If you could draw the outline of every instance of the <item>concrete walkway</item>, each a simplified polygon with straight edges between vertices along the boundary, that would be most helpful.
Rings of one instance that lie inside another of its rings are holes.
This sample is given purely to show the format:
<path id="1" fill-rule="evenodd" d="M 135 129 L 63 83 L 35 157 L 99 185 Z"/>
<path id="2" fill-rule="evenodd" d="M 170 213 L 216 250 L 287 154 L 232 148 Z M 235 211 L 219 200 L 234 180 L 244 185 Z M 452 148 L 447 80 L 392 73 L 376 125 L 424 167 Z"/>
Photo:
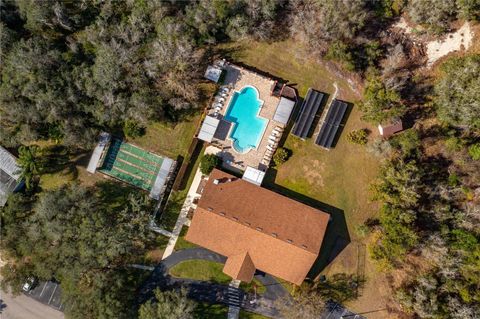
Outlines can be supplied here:
<path id="1" fill-rule="evenodd" d="M 189 222 L 187 216 L 190 208 L 196 208 L 196 206 L 193 202 L 194 199 L 199 196 L 196 192 L 202 179 L 202 174 L 198 168 L 194 177 L 194 178 L 183 205 L 178 218 L 175 225 L 170 237 L 169 241 L 166 247 L 163 255 L 162 260 L 170 256 L 174 250 L 175 245 L 177 241 L 183 226 Z"/>

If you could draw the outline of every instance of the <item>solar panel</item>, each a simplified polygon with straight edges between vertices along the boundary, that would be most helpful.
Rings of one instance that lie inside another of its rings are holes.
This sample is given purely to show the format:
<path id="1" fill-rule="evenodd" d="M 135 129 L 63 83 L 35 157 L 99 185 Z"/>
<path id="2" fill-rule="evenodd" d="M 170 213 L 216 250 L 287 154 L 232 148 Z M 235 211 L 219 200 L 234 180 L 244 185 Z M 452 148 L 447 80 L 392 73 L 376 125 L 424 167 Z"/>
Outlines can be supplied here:
<path id="1" fill-rule="evenodd" d="M 310 88 L 305 99 L 303 103 L 299 114 L 292 130 L 292 134 L 301 138 L 304 139 L 306 138 L 310 130 L 318 111 L 321 106 L 324 95 L 323 93 L 314 90 Z"/>
<path id="2" fill-rule="evenodd" d="M 331 148 L 332 146 L 344 116 L 348 108 L 348 104 L 346 102 L 334 99 L 332 102 L 328 112 L 317 137 L 315 143 L 320 146 L 327 148 Z"/>

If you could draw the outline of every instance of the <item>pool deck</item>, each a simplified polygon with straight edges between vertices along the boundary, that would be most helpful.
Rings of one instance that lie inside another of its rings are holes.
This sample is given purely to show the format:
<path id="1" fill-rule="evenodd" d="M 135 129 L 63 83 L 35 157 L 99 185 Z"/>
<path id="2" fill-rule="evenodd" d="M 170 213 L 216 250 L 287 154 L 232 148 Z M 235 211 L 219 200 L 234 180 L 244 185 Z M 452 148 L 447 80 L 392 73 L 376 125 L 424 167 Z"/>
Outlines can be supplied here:
<path id="1" fill-rule="evenodd" d="M 268 138 L 275 127 L 284 127 L 283 124 L 273 121 L 273 117 L 279 102 L 279 98 L 271 95 L 271 89 L 274 83 L 273 79 L 265 77 L 252 71 L 233 64 L 229 64 L 225 66 L 226 73 L 224 83 L 232 88 L 227 97 L 223 108 L 219 113 L 222 117 L 226 112 L 235 91 L 239 91 L 246 86 L 253 86 L 259 91 L 259 99 L 263 101 L 263 105 L 259 112 L 259 116 L 268 120 L 267 125 L 259 144 L 256 149 L 252 149 L 246 153 L 240 154 L 233 149 L 232 140 L 228 138 L 224 139 L 216 139 L 214 144 L 223 150 L 218 154 L 228 165 L 237 170 L 245 170 L 247 166 L 262 169 L 268 168 L 261 163 L 265 153 L 267 150 Z"/>

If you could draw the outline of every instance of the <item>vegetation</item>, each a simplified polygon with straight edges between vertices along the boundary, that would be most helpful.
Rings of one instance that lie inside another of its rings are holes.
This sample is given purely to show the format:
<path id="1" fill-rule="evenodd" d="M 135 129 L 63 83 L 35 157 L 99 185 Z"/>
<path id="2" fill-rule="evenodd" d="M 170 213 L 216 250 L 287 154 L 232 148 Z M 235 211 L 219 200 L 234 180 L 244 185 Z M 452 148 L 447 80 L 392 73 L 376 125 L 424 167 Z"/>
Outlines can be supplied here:
<path id="1" fill-rule="evenodd" d="M 5 290 L 9 285 L 15 292 L 19 291 L 25 278 L 32 275 L 44 280 L 56 279 L 62 283 L 62 298 L 67 314 L 71 318 L 131 318 L 136 288 L 141 277 L 134 275 L 126 265 L 135 261 L 137 254 L 145 252 L 146 246 L 151 239 L 152 233 L 148 230 L 149 206 L 140 196 L 113 197 L 103 189 L 90 189 L 78 186 L 69 186 L 46 192 L 39 197 L 16 194 L 9 199 L 7 206 L 1 210 L 2 226 L 1 230 L 3 250 L 10 258 L 2 269 L 2 284 Z"/>
<path id="2" fill-rule="evenodd" d="M 361 129 L 357 130 L 354 130 L 348 133 L 347 136 L 347 140 L 352 143 L 354 144 L 363 145 L 367 144 L 368 140 L 368 131 L 365 129 Z"/>
<path id="3" fill-rule="evenodd" d="M 210 174 L 213 170 L 213 169 L 219 165 L 220 165 L 221 161 L 219 157 L 213 154 L 206 154 L 201 158 L 200 165 L 200 170 L 202 174 L 206 175 Z"/>
<path id="4" fill-rule="evenodd" d="M 281 147 L 279 148 L 278 148 L 273 156 L 273 160 L 275 164 L 276 167 L 280 166 L 287 161 L 290 156 L 290 151 L 282 147 Z"/>
<path id="5" fill-rule="evenodd" d="M 40 174 L 43 167 L 42 159 L 40 157 L 39 151 L 39 147 L 35 145 L 31 146 L 21 146 L 19 149 L 18 165 L 20 166 L 21 170 L 21 179 L 25 180 L 26 189 L 31 189 L 34 183 L 38 178 Z"/>
<path id="6" fill-rule="evenodd" d="M 196 307 L 196 303 L 187 298 L 186 290 L 182 289 L 179 291 L 162 291 L 157 288 L 154 292 L 155 297 L 154 300 L 150 300 L 140 306 L 138 318 L 141 319 L 181 319 L 192 318 Z"/>
<path id="7" fill-rule="evenodd" d="M 480 119 L 478 115 L 480 112 L 480 81 L 478 74 L 480 71 L 480 55 L 476 54 L 462 58 L 454 58 L 450 59 L 441 66 L 442 76 L 435 85 L 435 91 L 434 102 L 438 110 L 439 118 L 450 125 L 465 129 L 476 130 L 480 130 Z"/>
<path id="8" fill-rule="evenodd" d="M 480 160 L 480 143 L 476 143 L 478 144 L 471 145 L 468 150 L 468 152 L 470 156 L 473 160 Z"/>
<path id="9" fill-rule="evenodd" d="M 363 113 L 362 118 L 366 121 L 376 124 L 381 123 L 385 123 L 395 118 L 400 117 L 405 113 L 405 107 L 401 101 L 400 95 L 395 91 L 386 87 L 381 78 L 378 74 L 372 72 L 368 75 L 364 92 L 364 100 L 360 102 L 359 106 Z"/>

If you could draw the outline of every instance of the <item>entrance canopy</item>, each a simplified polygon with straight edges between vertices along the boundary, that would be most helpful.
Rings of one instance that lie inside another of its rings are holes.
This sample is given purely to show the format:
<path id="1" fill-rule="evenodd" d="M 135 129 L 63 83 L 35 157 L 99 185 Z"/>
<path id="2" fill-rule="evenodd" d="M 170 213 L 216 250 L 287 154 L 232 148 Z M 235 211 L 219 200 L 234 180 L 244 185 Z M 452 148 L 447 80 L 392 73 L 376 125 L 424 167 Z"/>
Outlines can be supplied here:
<path id="1" fill-rule="evenodd" d="M 206 116 L 199 133 L 198 136 L 199 139 L 210 143 L 211 142 L 218 127 L 220 121 L 217 119 L 211 116 Z"/>

